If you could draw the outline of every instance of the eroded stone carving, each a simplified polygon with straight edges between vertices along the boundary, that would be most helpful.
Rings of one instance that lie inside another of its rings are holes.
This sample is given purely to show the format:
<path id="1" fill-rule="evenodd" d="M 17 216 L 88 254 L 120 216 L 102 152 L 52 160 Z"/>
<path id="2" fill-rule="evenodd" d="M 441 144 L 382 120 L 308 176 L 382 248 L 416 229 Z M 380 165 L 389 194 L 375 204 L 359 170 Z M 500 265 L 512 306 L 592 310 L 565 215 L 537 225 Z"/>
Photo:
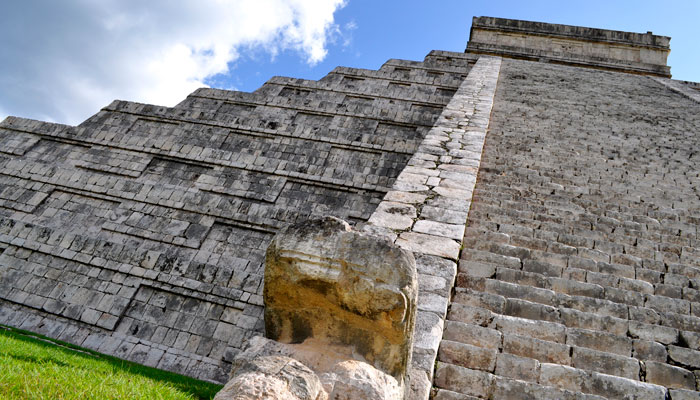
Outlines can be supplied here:
<path id="1" fill-rule="evenodd" d="M 407 369 L 410 364 L 416 311 L 417 287 L 415 259 L 410 251 L 404 250 L 383 239 L 353 231 L 345 221 L 330 216 L 293 225 L 280 231 L 267 249 L 264 292 L 266 337 L 255 337 L 249 340 L 246 350 L 237 356 L 232 368 L 232 378 L 217 396 L 217 400 L 246 400 L 256 398 L 277 398 L 293 400 L 357 399 L 398 400 L 403 399 L 406 386 Z"/>
<path id="2" fill-rule="evenodd" d="M 283 343 L 300 343 L 310 338 L 332 345 L 349 345 L 370 364 L 402 381 L 411 355 L 417 291 L 415 263 L 412 253 L 383 240 L 352 231 L 347 223 L 337 218 L 328 217 L 290 226 L 277 234 L 268 248 L 266 256 L 265 285 L 264 291 L 266 336 Z"/>

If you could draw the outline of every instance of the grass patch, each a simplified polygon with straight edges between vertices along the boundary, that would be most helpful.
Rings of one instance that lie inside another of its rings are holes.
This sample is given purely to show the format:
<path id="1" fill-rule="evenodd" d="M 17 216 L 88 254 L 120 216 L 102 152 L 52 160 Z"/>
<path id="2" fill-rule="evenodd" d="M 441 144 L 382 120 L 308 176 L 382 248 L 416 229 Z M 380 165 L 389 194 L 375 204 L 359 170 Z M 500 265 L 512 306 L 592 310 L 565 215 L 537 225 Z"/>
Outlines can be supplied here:
<path id="1" fill-rule="evenodd" d="M 0 325 L 0 399 L 173 399 L 212 399 L 221 386 L 122 360 L 22 331 L 5 327 Z"/>

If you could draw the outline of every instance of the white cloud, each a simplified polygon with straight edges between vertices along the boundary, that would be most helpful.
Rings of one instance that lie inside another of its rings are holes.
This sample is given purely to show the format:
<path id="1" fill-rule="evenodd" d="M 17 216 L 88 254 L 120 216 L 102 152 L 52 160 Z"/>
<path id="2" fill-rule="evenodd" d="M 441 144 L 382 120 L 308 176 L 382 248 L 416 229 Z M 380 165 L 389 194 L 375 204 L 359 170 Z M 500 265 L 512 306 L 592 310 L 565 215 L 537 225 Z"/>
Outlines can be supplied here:
<path id="1" fill-rule="evenodd" d="M 238 58 L 240 50 L 258 46 L 273 54 L 288 49 L 299 51 L 310 65 L 317 63 L 326 56 L 329 37 L 337 30 L 333 14 L 344 5 L 344 0 L 210 0 L 184 1 L 160 0 L 91 0 L 45 1 L 27 0 L 4 5 L 0 23 L 0 111 L 19 116 L 68 123 L 79 123 L 116 98 L 170 106 L 176 104 L 196 88 L 204 86 L 205 78 L 227 72 L 228 64 Z M 0 112 L 0 120 L 7 115 Z"/>

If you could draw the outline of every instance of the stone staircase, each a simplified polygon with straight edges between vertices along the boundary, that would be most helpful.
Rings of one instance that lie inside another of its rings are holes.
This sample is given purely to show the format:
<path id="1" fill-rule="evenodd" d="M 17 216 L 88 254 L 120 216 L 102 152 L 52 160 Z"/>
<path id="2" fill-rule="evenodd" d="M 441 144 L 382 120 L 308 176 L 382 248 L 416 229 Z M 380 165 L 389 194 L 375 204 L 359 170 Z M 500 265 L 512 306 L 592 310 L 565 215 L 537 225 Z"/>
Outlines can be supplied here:
<path id="1" fill-rule="evenodd" d="M 504 60 L 464 241 L 454 293 L 438 357 L 435 399 L 647 398 L 670 399 L 698 398 L 700 371 L 700 267 L 698 232 L 700 205 L 696 149 L 700 147 L 698 106 L 649 78 L 510 60 Z"/>

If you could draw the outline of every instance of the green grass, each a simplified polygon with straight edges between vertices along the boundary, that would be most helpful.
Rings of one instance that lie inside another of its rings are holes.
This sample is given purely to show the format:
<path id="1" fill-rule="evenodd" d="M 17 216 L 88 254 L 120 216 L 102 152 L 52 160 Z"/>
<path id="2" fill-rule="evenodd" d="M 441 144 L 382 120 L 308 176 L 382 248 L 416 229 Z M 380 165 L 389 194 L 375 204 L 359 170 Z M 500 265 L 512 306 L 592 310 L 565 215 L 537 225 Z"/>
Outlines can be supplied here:
<path id="1" fill-rule="evenodd" d="M 220 386 L 110 357 L 26 332 L 0 326 L 0 399 L 149 399 L 211 399 L 221 387 Z"/>

